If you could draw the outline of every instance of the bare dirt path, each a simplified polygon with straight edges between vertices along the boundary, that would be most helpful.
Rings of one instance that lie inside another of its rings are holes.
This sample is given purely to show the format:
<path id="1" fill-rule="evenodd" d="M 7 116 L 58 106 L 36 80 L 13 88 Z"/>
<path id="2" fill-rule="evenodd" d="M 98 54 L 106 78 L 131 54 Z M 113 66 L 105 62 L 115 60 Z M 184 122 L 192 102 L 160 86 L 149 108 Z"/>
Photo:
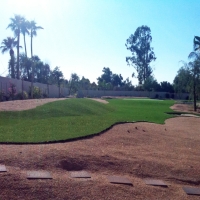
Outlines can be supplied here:
<path id="1" fill-rule="evenodd" d="M 115 126 L 106 132 L 93 138 L 76 141 L 57 144 L 37 145 L 0 145 L 0 164 L 5 164 L 8 169 L 8 173 L 0 173 L 0 199 L 6 200 L 15 199 L 41 200 L 46 199 L 56 200 L 67 199 L 93 199 L 97 200 L 108 199 L 125 199 L 129 200 L 134 199 L 146 199 L 150 200 L 161 199 L 166 199 L 195 200 L 200 199 L 198 196 L 187 196 L 182 189 L 182 185 L 200 187 L 200 158 L 200 135 L 199 131 L 200 125 L 200 118 L 188 117 L 177 117 L 166 120 L 166 124 L 162 125 L 147 123 L 129 123 Z M 26 172 L 29 170 L 46 170 L 52 173 L 53 180 L 26 180 Z M 133 184 L 133 186 L 109 184 L 106 175 L 117 175 L 127 177 Z M 142 180 L 147 178 L 160 179 L 171 185 L 168 188 L 148 186 Z M 85 170 L 91 173 L 92 177 L 90 180 L 70 178 L 70 172 L 78 170 Z"/>

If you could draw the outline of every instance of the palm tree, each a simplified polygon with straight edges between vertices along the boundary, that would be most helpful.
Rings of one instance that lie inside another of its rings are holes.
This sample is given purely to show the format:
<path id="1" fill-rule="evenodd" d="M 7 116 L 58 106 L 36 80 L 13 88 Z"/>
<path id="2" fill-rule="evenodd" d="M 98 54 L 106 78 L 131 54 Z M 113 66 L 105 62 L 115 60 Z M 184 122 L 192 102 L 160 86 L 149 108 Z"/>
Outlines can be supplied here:
<path id="1" fill-rule="evenodd" d="M 14 67 L 15 61 L 14 63 L 15 59 L 14 56 L 14 52 L 13 48 L 17 46 L 18 42 L 17 44 L 17 40 L 16 42 L 15 39 L 16 38 L 8 37 L 7 38 L 3 40 L 1 44 L 3 45 L 1 46 L 0 47 L 2 49 L 2 53 L 6 53 L 4 52 L 9 51 L 11 59 L 9 63 L 9 65 L 11 69 L 10 72 L 11 70 L 11 78 L 15 78 L 15 72 Z"/>
<path id="2" fill-rule="evenodd" d="M 21 25 L 21 32 L 23 35 L 24 40 L 25 54 L 27 58 L 27 54 L 26 43 L 25 36 L 26 34 L 29 35 L 29 30 L 28 32 L 29 26 L 29 22 L 26 20 L 24 20 Z"/>
<path id="3" fill-rule="evenodd" d="M 200 50 L 200 37 L 196 36 L 195 36 L 193 41 L 194 47 L 194 51 Z"/>
<path id="4" fill-rule="evenodd" d="M 25 18 L 19 15 L 15 15 L 14 18 L 10 18 L 11 22 L 8 26 L 7 28 L 11 28 L 11 29 L 14 33 L 17 38 L 17 78 L 18 80 L 20 75 L 19 74 L 19 51 L 20 45 L 19 47 L 20 41 L 20 35 L 21 29 L 21 25 L 25 19 Z"/>
<path id="5" fill-rule="evenodd" d="M 44 28 L 40 26 L 36 26 L 36 23 L 33 19 L 31 22 L 30 20 L 29 27 L 30 31 L 31 43 L 31 57 L 33 57 L 33 50 L 32 45 L 33 47 L 32 43 L 33 37 L 36 36 L 37 36 L 37 30 L 42 29 Z"/>
<path id="6" fill-rule="evenodd" d="M 33 83 L 34 77 L 35 65 L 36 63 L 34 62 L 38 59 L 35 59 L 33 55 L 33 51 L 32 44 L 33 36 L 37 36 L 37 30 L 40 29 L 44 29 L 40 26 L 36 26 L 36 22 L 33 20 L 29 22 L 30 35 L 31 39 L 31 57 L 33 61 L 32 68 L 32 73 L 31 88 L 31 98 L 33 98 Z"/>

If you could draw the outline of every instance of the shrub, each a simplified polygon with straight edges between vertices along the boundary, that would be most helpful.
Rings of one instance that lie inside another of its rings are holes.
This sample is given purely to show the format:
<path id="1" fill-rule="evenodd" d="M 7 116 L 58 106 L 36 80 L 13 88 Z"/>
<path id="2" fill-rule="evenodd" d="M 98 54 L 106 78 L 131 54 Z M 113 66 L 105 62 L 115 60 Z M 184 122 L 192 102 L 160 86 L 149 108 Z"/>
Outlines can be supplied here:
<path id="1" fill-rule="evenodd" d="M 158 99 L 159 95 L 157 94 L 156 93 L 155 98 Z"/>
<path id="2" fill-rule="evenodd" d="M 33 98 L 35 99 L 44 97 L 43 96 L 41 89 L 39 87 L 33 86 Z M 29 96 L 31 96 L 31 85 L 29 88 Z"/>
<path id="3" fill-rule="evenodd" d="M 48 98 L 48 95 L 45 91 L 43 94 L 43 98 Z"/>
<path id="4" fill-rule="evenodd" d="M 166 97 L 167 99 L 171 97 L 170 96 L 169 93 L 166 93 L 165 95 L 165 99 Z"/>
<path id="5" fill-rule="evenodd" d="M 16 98 L 16 99 L 23 100 L 28 99 L 28 95 L 26 91 L 21 92 L 17 93 Z"/>
<path id="6" fill-rule="evenodd" d="M 174 97 L 174 94 L 171 94 L 171 98 L 174 99 L 175 95 Z"/>
<path id="7" fill-rule="evenodd" d="M 4 91 L 0 91 L 0 102 L 4 100 L 5 95 Z"/>
<path id="8" fill-rule="evenodd" d="M 10 84 L 10 85 L 8 89 L 8 95 L 9 99 L 14 100 L 15 98 L 16 92 L 16 88 L 15 84 L 11 83 Z"/>

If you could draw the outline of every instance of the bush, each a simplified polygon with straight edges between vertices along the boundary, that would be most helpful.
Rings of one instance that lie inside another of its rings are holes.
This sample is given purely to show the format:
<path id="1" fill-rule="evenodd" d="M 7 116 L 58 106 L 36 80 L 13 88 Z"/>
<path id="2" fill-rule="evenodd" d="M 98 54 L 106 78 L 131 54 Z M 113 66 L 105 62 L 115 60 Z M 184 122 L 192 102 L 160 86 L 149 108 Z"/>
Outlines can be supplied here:
<path id="1" fill-rule="evenodd" d="M 15 84 L 11 83 L 10 84 L 10 85 L 8 89 L 8 95 L 9 99 L 14 100 L 16 95 L 16 88 Z"/>
<path id="2" fill-rule="evenodd" d="M 158 99 L 159 95 L 157 94 L 156 93 L 155 98 Z"/>
<path id="3" fill-rule="evenodd" d="M 16 99 L 21 100 L 23 100 L 28 99 L 28 95 L 27 92 L 24 91 L 22 92 L 17 93 L 16 98 Z"/>
<path id="4" fill-rule="evenodd" d="M 165 99 L 166 97 L 167 99 L 171 97 L 170 96 L 169 93 L 166 93 L 165 95 Z"/>
<path id="5" fill-rule="evenodd" d="M 39 87 L 33 86 L 33 98 L 36 99 L 44 97 L 43 96 L 41 89 Z M 31 85 L 29 88 L 29 96 L 31 96 Z"/>
<path id="6" fill-rule="evenodd" d="M 5 93 L 2 91 L 0 91 L 0 102 L 4 100 Z"/>
<path id="7" fill-rule="evenodd" d="M 48 98 L 48 94 L 46 92 L 44 93 L 43 94 L 43 98 Z"/>
<path id="8" fill-rule="evenodd" d="M 174 99 L 175 95 L 174 97 L 174 94 L 171 94 L 171 98 Z"/>

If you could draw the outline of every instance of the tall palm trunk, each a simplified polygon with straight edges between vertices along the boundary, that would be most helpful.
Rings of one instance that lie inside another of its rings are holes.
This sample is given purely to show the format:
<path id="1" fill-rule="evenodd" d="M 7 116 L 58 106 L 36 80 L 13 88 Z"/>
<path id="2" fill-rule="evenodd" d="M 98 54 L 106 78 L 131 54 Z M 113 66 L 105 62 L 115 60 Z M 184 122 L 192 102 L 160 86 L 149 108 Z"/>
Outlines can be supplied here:
<path id="1" fill-rule="evenodd" d="M 19 73 L 19 51 L 20 37 L 20 31 L 18 28 L 18 39 L 17 43 L 18 41 L 17 50 L 17 78 L 18 80 L 20 76 Z"/>
<path id="2" fill-rule="evenodd" d="M 27 52 L 26 45 L 25 34 L 23 34 L 24 40 L 25 53 L 25 54 L 27 58 Z"/>
<path id="3" fill-rule="evenodd" d="M 15 60 L 14 55 L 15 54 L 11 55 L 10 65 L 11 69 L 11 78 L 15 78 L 15 69 L 14 71 Z"/>
<path id="4" fill-rule="evenodd" d="M 32 68 L 31 81 L 31 97 L 33 100 L 33 86 L 34 72 L 34 64 L 32 59 Z M 32 36 L 32 30 L 31 32 L 31 57 L 33 60 L 32 46 L 32 38 L 33 34 Z"/>
<path id="5" fill-rule="evenodd" d="M 33 57 L 32 42 L 32 40 L 33 36 L 31 31 L 31 57 Z"/>

